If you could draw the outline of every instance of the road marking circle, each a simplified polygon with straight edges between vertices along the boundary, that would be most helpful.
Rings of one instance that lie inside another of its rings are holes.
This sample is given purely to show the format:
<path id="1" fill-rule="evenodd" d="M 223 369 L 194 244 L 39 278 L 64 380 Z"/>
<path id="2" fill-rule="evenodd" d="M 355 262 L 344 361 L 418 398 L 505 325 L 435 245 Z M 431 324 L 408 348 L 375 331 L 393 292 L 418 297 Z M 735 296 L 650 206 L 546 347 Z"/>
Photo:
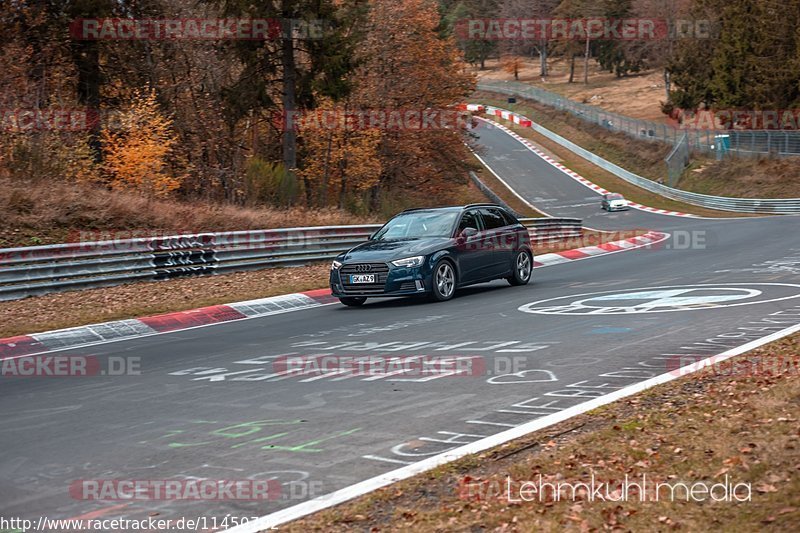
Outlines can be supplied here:
<path id="1" fill-rule="evenodd" d="M 784 300 L 800 297 L 800 285 L 775 283 L 723 283 L 692 285 L 636 288 L 619 291 L 606 291 L 564 296 L 537 301 L 518 307 L 519 312 L 550 315 L 622 315 L 715 309 L 746 305 L 753 305 Z M 777 294 L 780 288 L 794 288 L 794 294 L 788 295 Z"/>

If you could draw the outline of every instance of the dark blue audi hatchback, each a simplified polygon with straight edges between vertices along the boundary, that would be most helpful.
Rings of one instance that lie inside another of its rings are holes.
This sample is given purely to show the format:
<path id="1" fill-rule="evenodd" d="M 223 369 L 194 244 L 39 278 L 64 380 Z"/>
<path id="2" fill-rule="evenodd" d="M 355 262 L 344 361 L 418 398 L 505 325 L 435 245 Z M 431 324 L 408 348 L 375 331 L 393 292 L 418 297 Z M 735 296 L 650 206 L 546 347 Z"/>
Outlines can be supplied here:
<path id="1" fill-rule="evenodd" d="M 349 306 L 360 306 L 370 297 L 383 297 L 427 295 L 434 301 L 450 300 L 458 287 L 504 278 L 512 285 L 525 285 L 530 281 L 533 265 L 533 252 L 528 231 L 507 209 L 491 204 L 473 204 L 462 207 L 453 207 L 406 210 L 397 215 L 371 236 L 369 240 L 336 257 L 331 266 L 330 283 L 333 295 Z"/>

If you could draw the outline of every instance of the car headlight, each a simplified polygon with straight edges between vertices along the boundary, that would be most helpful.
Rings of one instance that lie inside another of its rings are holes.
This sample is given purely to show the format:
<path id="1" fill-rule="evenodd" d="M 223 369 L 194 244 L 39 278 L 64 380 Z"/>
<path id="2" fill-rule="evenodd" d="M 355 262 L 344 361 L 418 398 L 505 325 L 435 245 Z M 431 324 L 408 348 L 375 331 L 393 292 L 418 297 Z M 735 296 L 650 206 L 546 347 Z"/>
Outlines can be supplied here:
<path id="1" fill-rule="evenodd" d="M 414 256 L 416 257 L 411 257 L 397 260 L 392 262 L 393 265 L 399 267 L 405 267 L 409 268 L 414 267 L 418 267 L 422 265 L 424 261 L 424 256 Z"/>
<path id="2" fill-rule="evenodd" d="M 342 262 L 335 260 L 334 259 L 331 265 L 331 270 L 337 270 L 342 266 Z"/>

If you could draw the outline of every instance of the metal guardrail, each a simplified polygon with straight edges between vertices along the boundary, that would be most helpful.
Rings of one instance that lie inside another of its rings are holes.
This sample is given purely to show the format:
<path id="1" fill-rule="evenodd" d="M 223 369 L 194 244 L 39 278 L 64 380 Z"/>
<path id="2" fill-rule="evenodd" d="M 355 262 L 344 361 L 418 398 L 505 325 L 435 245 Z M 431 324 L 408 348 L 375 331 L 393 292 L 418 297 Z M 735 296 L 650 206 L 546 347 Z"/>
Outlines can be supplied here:
<path id="1" fill-rule="evenodd" d="M 800 214 L 800 198 L 772 199 L 762 199 L 723 197 L 702 194 L 676 189 L 635 174 L 617 165 L 612 163 L 532 121 L 531 128 L 535 131 L 559 144 L 576 154 L 626 181 L 639 187 L 667 198 L 706 208 L 718 210 L 745 213 L 782 214 Z M 509 112 L 504 109 L 492 106 L 486 106 L 486 111 L 490 116 L 495 110 Z"/>
<path id="2" fill-rule="evenodd" d="M 662 142 L 674 145 L 678 144 L 684 134 L 690 149 L 706 153 L 714 153 L 719 158 L 727 156 L 755 157 L 767 155 L 776 156 L 800 156 L 800 131 L 762 130 L 726 130 L 678 128 L 666 124 L 634 118 L 604 110 L 598 107 L 581 103 L 543 89 L 514 81 L 484 80 L 477 83 L 478 89 L 531 99 L 553 108 L 565 111 L 585 121 L 599 125 L 611 131 L 620 132 L 639 140 Z"/>
<path id="3" fill-rule="evenodd" d="M 317 227 L 213 233 L 61 244 L 41 246 L 0 249 L 0 301 L 11 300 L 57 292 L 117 285 L 134 281 L 157 280 L 245 271 L 284 266 L 294 266 L 330 260 L 340 253 L 364 241 L 382 225 L 367 225 Z M 520 219 L 530 230 L 534 242 L 542 243 L 582 236 L 582 221 L 578 219 Z"/>

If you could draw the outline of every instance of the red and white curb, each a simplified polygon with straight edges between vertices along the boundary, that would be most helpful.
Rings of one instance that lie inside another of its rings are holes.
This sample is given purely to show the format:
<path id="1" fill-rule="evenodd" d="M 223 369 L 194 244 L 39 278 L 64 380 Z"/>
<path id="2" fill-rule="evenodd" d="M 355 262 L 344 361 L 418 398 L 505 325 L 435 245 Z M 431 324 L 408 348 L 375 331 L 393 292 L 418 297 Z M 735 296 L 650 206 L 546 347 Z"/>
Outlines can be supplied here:
<path id="1" fill-rule="evenodd" d="M 481 117 L 476 117 L 500 129 L 521 143 L 538 156 L 576 181 L 599 194 L 606 194 L 610 192 L 563 165 L 552 158 L 534 146 L 531 142 L 505 126 L 495 121 Z M 511 121 L 523 127 L 532 127 L 532 121 L 526 117 L 498 108 L 488 106 L 484 109 L 487 114 Z M 654 208 L 633 202 L 629 202 L 630 207 L 643 211 L 664 215 L 692 218 L 702 218 L 695 215 L 680 212 Z M 473 106 L 479 109 L 483 106 Z"/>
<path id="2" fill-rule="evenodd" d="M 133 319 L 121 320 L 46 332 L 0 339 L 0 360 L 93 345 L 173 332 L 251 318 L 256 318 L 316 307 L 338 302 L 336 298 L 332 297 L 329 288 L 311 291 L 189 310 Z"/>
<path id="3" fill-rule="evenodd" d="M 132 319 L 121 320 L 0 339 L 0 360 L 101 344 L 197 328 L 217 324 L 313 308 L 338 302 L 328 288 L 285 295 Z M 554 253 L 535 256 L 534 267 L 538 268 L 652 245 L 669 238 L 669 234 L 650 232 L 644 235 L 628 239 Z"/>
<path id="4" fill-rule="evenodd" d="M 652 246 L 670 238 L 669 234 L 653 231 L 651 231 L 643 235 L 621 240 L 559 252 L 550 253 L 536 256 L 534 262 L 534 267 L 544 267 L 597 256 L 631 250 L 648 246 Z"/>

